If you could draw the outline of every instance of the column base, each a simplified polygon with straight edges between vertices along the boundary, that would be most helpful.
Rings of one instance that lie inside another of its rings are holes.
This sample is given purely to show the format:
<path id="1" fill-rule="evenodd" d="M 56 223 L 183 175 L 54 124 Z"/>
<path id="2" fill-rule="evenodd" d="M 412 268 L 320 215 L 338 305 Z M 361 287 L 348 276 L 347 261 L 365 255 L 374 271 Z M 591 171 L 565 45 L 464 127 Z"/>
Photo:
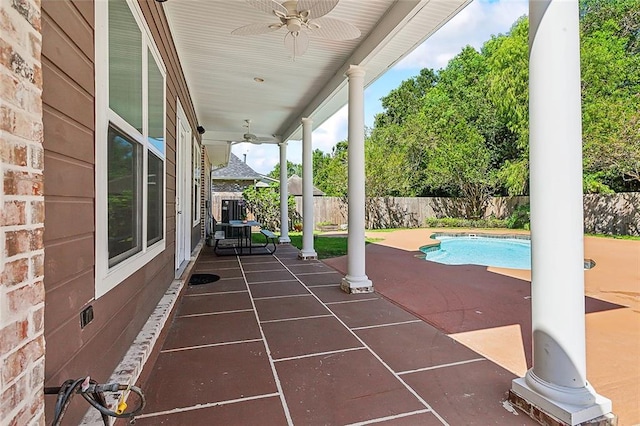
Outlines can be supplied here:
<path id="1" fill-rule="evenodd" d="M 559 402 L 542 395 L 534 390 L 527 382 L 526 378 L 518 378 L 513 380 L 508 399 L 510 403 L 526 413 L 534 419 L 544 425 L 556 425 L 559 421 L 564 425 L 617 426 L 617 417 L 611 413 L 612 405 L 610 400 L 602 396 L 596 394 L 594 403 L 586 405 L 574 405 L 564 402 Z M 553 390 L 558 393 L 559 388 Z"/>
<path id="2" fill-rule="evenodd" d="M 298 254 L 298 259 L 307 260 L 313 260 L 317 259 L 317 253 L 313 250 L 309 250 L 305 251 L 303 248 Z"/>
<path id="3" fill-rule="evenodd" d="M 368 279 L 366 275 L 359 277 L 353 277 L 348 275 L 342 279 L 340 287 L 345 292 L 349 294 L 372 293 L 374 290 L 372 281 Z"/>
<path id="4" fill-rule="evenodd" d="M 278 240 L 279 244 L 287 244 L 291 242 L 290 238 L 288 237 L 286 237 L 280 236 Z"/>

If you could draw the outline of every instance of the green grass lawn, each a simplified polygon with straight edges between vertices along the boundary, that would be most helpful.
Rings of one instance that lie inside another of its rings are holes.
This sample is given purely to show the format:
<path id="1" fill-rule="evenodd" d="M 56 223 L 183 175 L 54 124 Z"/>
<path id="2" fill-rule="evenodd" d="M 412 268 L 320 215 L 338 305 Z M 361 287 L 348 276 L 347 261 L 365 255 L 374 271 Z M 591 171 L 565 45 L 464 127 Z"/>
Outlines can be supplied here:
<path id="1" fill-rule="evenodd" d="M 334 257 L 342 256 L 347 254 L 347 236 L 324 236 L 315 234 L 314 237 L 314 247 L 319 259 L 324 259 Z M 289 235 L 292 245 L 300 249 L 302 248 L 302 233 L 298 232 L 290 232 Z M 264 236 L 259 233 L 253 233 L 252 237 L 252 241 L 259 244 L 264 242 Z M 382 238 L 365 238 L 365 244 L 383 240 Z"/>

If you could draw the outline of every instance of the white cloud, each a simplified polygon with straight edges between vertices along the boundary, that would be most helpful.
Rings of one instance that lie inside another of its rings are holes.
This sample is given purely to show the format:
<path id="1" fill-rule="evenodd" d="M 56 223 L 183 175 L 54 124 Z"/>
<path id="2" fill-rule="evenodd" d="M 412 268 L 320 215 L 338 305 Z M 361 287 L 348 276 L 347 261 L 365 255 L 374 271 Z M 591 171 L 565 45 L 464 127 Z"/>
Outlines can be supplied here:
<path id="1" fill-rule="evenodd" d="M 515 21 L 520 16 L 528 14 L 528 0 L 503 0 L 499 1 L 475 0 L 464 9 L 431 37 L 399 63 L 396 67 L 401 69 L 410 68 L 418 70 L 424 68 L 439 69 L 445 67 L 449 60 L 459 53 L 464 46 L 470 45 L 479 50 L 482 46 L 491 36 L 507 32 Z"/>
<path id="2" fill-rule="evenodd" d="M 312 145 L 314 150 L 319 149 L 326 153 L 330 152 L 337 142 L 347 139 L 348 117 L 348 107 L 345 106 L 325 122 L 312 133 Z M 256 145 L 247 143 L 242 143 L 233 146 L 232 152 L 243 160 L 243 154 L 247 154 L 247 164 L 259 173 L 268 174 L 279 162 L 279 146 L 271 144 Z M 302 141 L 296 140 L 289 140 L 287 147 L 287 160 L 297 164 L 302 164 Z"/>
<path id="3" fill-rule="evenodd" d="M 330 152 L 337 142 L 347 139 L 348 119 L 348 106 L 345 106 L 337 112 L 320 126 L 313 131 L 312 136 L 312 145 L 314 150 L 319 149 L 324 152 Z M 301 164 L 302 160 L 302 140 L 289 140 L 287 155 L 289 161 L 296 163 Z"/>
<path id="4" fill-rule="evenodd" d="M 279 149 L 277 145 L 269 144 L 256 145 L 249 143 L 242 143 L 232 146 L 232 152 L 243 161 L 245 153 L 246 155 L 246 161 L 249 166 L 257 172 L 260 173 L 266 174 L 272 170 L 279 161 Z"/>
<path id="5" fill-rule="evenodd" d="M 313 148 L 322 150 L 324 152 L 330 152 L 337 142 L 347 139 L 348 123 L 348 105 L 342 108 L 313 132 L 312 138 L 313 142 Z"/>

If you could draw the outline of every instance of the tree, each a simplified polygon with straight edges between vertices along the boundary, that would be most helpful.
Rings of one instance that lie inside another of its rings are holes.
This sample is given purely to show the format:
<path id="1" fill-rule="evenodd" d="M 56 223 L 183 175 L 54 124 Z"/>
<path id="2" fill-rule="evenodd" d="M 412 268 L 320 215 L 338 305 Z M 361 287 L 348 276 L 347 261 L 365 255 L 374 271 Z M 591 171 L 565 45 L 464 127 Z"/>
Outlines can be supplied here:
<path id="1" fill-rule="evenodd" d="M 403 81 L 398 88 L 394 89 L 387 95 L 380 99 L 385 112 L 378 114 L 375 118 L 375 126 L 402 125 L 407 117 L 419 110 L 424 96 L 430 89 L 436 85 L 438 78 L 436 73 L 431 69 L 425 68 L 420 71 L 418 76 Z"/>
<path id="2" fill-rule="evenodd" d="M 422 116 L 417 116 L 424 129 L 422 137 L 426 157 L 424 174 L 426 183 L 432 188 L 441 190 L 450 195 L 462 197 L 465 216 L 471 218 L 482 217 L 495 186 L 495 170 L 491 164 L 491 153 L 486 142 L 486 137 L 481 133 L 477 122 L 484 113 L 486 98 L 477 97 L 472 85 L 468 85 L 468 79 L 475 80 L 476 85 L 482 85 L 483 74 L 477 53 L 467 50 L 452 61 L 453 67 L 442 72 L 441 79 L 445 83 L 432 92 L 427 98 Z M 450 90 L 449 84 L 458 86 L 457 91 Z"/>
<path id="3" fill-rule="evenodd" d="M 529 114 L 528 105 L 529 61 L 528 57 L 529 53 L 528 38 L 529 25 L 528 18 L 524 17 L 516 21 L 507 35 L 494 36 L 483 47 L 483 52 L 486 56 L 489 69 L 487 94 L 496 108 L 496 112 L 500 121 L 505 126 L 500 133 L 504 143 L 496 145 L 502 151 L 494 154 L 499 162 L 497 176 L 509 195 L 519 195 L 524 194 L 528 191 L 529 165 L 528 161 L 529 153 Z"/>
<path id="4" fill-rule="evenodd" d="M 625 182 L 635 182 L 636 188 L 640 183 L 638 172 L 640 165 L 640 142 L 637 125 L 640 120 L 640 52 L 638 48 L 638 25 L 640 21 L 640 0 L 618 0 L 614 1 L 586 0 L 581 3 L 582 23 L 581 63 L 582 77 L 583 124 L 585 191 L 590 192 L 606 192 L 610 188 L 620 190 L 625 188 Z M 635 28 L 628 23 L 635 22 Z"/>
<path id="5" fill-rule="evenodd" d="M 422 69 L 419 75 L 406 80 L 381 99 L 384 111 L 376 116 L 375 125 L 365 142 L 367 196 L 465 196 L 467 215 L 481 215 L 484 200 L 490 195 L 527 195 L 529 175 L 529 24 L 527 16 L 516 21 L 507 34 L 492 36 L 479 52 L 468 45 L 441 70 Z M 585 192 L 640 190 L 640 0 L 580 0 L 584 177 Z M 346 193 L 346 142 L 331 154 L 317 157 L 316 185 L 332 196 Z"/>
<path id="6" fill-rule="evenodd" d="M 347 194 L 347 170 L 348 166 L 347 162 L 348 158 L 347 145 L 347 141 L 341 141 L 336 144 L 333 149 L 331 154 L 325 154 L 320 152 L 314 155 L 314 160 L 318 162 L 314 164 L 314 184 L 328 196 L 345 197 Z"/>
<path id="7" fill-rule="evenodd" d="M 254 186 L 249 187 L 243 191 L 243 197 L 246 203 L 247 208 L 252 212 L 257 221 L 261 223 L 264 228 L 281 230 L 280 213 L 280 197 L 279 184 L 275 183 L 267 187 L 262 187 L 258 188 Z M 295 220 L 297 216 L 295 201 L 293 197 L 288 196 L 288 213 L 290 218 Z"/>
<path id="8" fill-rule="evenodd" d="M 405 155 L 396 147 L 381 143 L 375 143 L 372 138 L 368 138 L 365 142 L 365 173 L 366 179 L 365 183 L 366 195 L 370 197 L 379 196 L 395 196 L 406 193 L 407 189 L 404 184 L 406 180 L 406 168 Z"/>
<path id="9" fill-rule="evenodd" d="M 302 176 L 302 164 L 297 164 L 287 160 L 287 177 L 290 177 L 294 175 Z M 279 180 L 280 176 L 280 171 L 281 167 L 280 163 L 277 163 L 272 171 L 267 175 L 272 178 Z"/>
<path id="10" fill-rule="evenodd" d="M 640 33 L 638 30 L 640 27 L 640 1 L 636 0 L 580 0 L 580 8 L 581 26 L 584 34 L 589 34 L 601 28 L 603 22 L 608 21 L 615 23 L 617 29 L 615 35 L 626 40 L 625 50 L 628 54 L 635 55 L 640 54 Z"/>
<path id="11" fill-rule="evenodd" d="M 490 153 L 484 143 L 483 138 L 476 129 L 461 120 L 454 122 L 455 118 L 451 117 L 449 131 L 438 135 L 439 141 L 434 147 L 427 166 L 427 174 L 429 183 L 433 186 L 449 190 L 453 194 L 463 197 L 463 205 L 465 217 L 474 219 L 483 217 L 494 189 L 495 183 L 495 170 L 490 169 Z"/>
<path id="12" fill-rule="evenodd" d="M 319 149 L 315 149 L 312 154 L 313 172 L 313 185 L 319 188 L 324 185 L 327 180 L 327 168 L 331 160 L 331 154 L 325 153 Z"/>

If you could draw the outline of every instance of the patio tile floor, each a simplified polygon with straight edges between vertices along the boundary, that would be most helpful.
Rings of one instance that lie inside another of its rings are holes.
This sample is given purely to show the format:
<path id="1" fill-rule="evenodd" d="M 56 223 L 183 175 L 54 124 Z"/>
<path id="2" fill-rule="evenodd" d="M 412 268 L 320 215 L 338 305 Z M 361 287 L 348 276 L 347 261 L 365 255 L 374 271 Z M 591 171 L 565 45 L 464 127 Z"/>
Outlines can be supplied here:
<path id="1" fill-rule="evenodd" d="M 202 285 L 189 288 L 188 294 L 200 294 L 204 293 L 213 294 L 217 294 L 235 291 L 246 291 L 247 289 L 246 283 L 243 277 L 239 277 L 237 278 L 233 278 L 221 279 L 214 284 L 216 285 Z M 214 268 L 213 270 L 201 271 L 197 271 L 197 273 L 206 273 L 217 272 Z"/>
<path id="2" fill-rule="evenodd" d="M 175 319 L 170 329 L 166 340 L 163 349 L 172 349 L 227 342 L 242 341 L 261 338 L 260 330 L 255 320 L 254 312 L 231 312 L 217 315 L 201 315 L 190 317 L 179 317 Z"/>
<path id="3" fill-rule="evenodd" d="M 177 313 L 178 316 L 182 316 L 233 311 L 252 309 L 251 299 L 248 292 L 245 290 L 241 292 L 215 293 L 210 293 L 198 294 L 197 296 L 191 295 L 183 299 L 180 307 Z"/>
<path id="4" fill-rule="evenodd" d="M 529 419 L 523 413 L 519 412 L 517 417 L 503 407 L 505 391 L 511 387 L 512 374 L 495 364 L 487 360 L 478 360 L 450 366 L 404 374 L 400 376 L 422 396 L 445 421 L 451 425 L 478 425 L 482 426 L 492 424 L 499 425 L 526 424 Z"/>
<path id="5" fill-rule="evenodd" d="M 427 409 L 409 389 L 407 389 L 369 350 L 363 349 L 327 355 L 278 362 L 276 366 L 294 423 L 302 425 L 348 424 Z"/>
<path id="6" fill-rule="evenodd" d="M 338 320 L 330 316 L 301 319 L 292 321 L 282 321 L 271 323 L 264 323 L 262 326 L 274 360 L 291 357 L 328 352 L 333 352 L 357 347 L 365 348 Z"/>
<path id="7" fill-rule="evenodd" d="M 159 412 L 176 409 L 183 409 L 206 403 L 232 400 L 273 393 L 277 391 L 264 343 L 260 341 L 185 349 L 161 353 L 155 366 L 156 373 L 147 388 L 147 412 Z"/>
<path id="8" fill-rule="evenodd" d="M 143 425 L 169 424 L 174 425 L 334 425 L 357 424 L 405 425 L 472 424 L 535 425 L 532 419 L 511 412 L 502 406 L 514 375 L 442 333 L 412 314 L 377 294 L 347 295 L 338 288 L 342 275 L 321 262 L 297 260 L 298 249 L 283 244 L 273 256 L 218 257 L 207 247 L 203 251 L 194 270 L 218 274 L 224 278 L 214 283 L 187 287 L 161 351 L 144 388 L 148 403 L 136 424 Z"/>
<path id="9" fill-rule="evenodd" d="M 391 326 L 370 328 L 357 330 L 356 334 L 386 362 L 395 371 L 400 372 L 472 360 L 482 358 L 476 353 L 447 336 L 420 320 L 412 322 Z"/>
<path id="10" fill-rule="evenodd" d="M 289 319 L 308 317 L 322 315 L 329 315 L 330 313 L 319 301 L 314 298 L 312 294 L 303 295 L 285 296 L 273 298 L 267 298 L 256 300 L 254 302 L 259 316 L 262 321 L 269 321 Z"/>
<path id="11" fill-rule="evenodd" d="M 276 297 L 279 296 L 308 295 L 309 291 L 299 282 L 295 279 L 290 281 L 283 281 L 268 283 L 249 284 L 249 286 L 251 293 L 254 298 Z"/>

